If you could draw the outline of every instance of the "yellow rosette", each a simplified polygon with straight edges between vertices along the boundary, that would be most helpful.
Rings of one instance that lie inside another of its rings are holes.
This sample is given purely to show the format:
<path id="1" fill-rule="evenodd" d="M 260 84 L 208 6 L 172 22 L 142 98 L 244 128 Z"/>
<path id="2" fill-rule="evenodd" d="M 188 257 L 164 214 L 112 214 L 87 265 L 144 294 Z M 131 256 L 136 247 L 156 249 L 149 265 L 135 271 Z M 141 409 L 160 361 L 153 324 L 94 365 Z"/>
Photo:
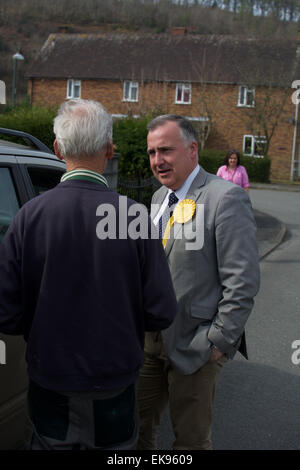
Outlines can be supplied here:
<path id="1" fill-rule="evenodd" d="M 164 233 L 163 240 L 163 246 L 165 247 L 166 243 L 169 238 L 170 231 L 175 222 L 178 223 L 183 224 L 191 220 L 196 210 L 196 204 L 194 200 L 190 199 L 184 199 L 177 205 L 173 213 L 168 222 Z"/>

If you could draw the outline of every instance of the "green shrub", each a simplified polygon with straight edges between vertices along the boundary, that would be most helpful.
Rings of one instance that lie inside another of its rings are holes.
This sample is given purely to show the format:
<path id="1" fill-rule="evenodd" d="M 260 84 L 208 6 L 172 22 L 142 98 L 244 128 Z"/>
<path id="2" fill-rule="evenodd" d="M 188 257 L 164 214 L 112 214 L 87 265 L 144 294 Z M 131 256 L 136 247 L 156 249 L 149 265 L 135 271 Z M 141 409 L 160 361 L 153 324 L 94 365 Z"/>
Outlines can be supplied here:
<path id="1" fill-rule="evenodd" d="M 53 143 L 54 139 L 53 128 L 53 120 L 56 114 L 55 110 L 31 105 L 27 103 L 23 103 L 22 105 L 14 107 L 12 110 L 8 108 L 6 112 L 0 115 L 0 127 L 18 130 L 32 134 L 39 139 L 53 151 Z"/>
<path id="2" fill-rule="evenodd" d="M 216 174 L 218 169 L 223 163 L 225 156 L 224 152 L 209 149 L 205 149 L 200 152 L 199 150 L 199 164 L 208 172 L 214 174 Z"/>
<path id="3" fill-rule="evenodd" d="M 132 117 L 116 121 L 114 125 L 114 141 L 118 151 L 121 155 L 119 163 L 119 175 L 124 178 L 148 178 L 152 176 L 147 153 L 147 132 L 146 128 L 147 124 L 152 117 L 151 115 L 136 119 Z M 250 182 L 269 182 L 270 163 L 270 159 L 266 157 L 262 158 L 258 158 L 246 156 L 241 156 L 241 164 L 246 167 Z M 209 149 L 205 149 L 199 153 L 199 163 L 208 173 L 216 174 L 219 167 L 224 164 L 225 152 Z"/>
<path id="4" fill-rule="evenodd" d="M 259 158 L 251 157 L 247 156 L 243 156 L 242 160 L 242 164 L 244 165 L 247 170 L 250 182 L 254 182 L 269 183 L 270 179 L 269 177 L 270 173 L 271 159 L 267 157 Z"/>
<path id="5" fill-rule="evenodd" d="M 114 142 L 117 152 L 121 154 L 119 161 L 119 177 L 124 178 L 133 179 L 137 178 L 144 179 L 152 176 L 147 153 L 147 124 L 153 116 L 149 115 L 137 119 L 132 117 L 124 119 L 119 119 L 114 122 Z M 53 120 L 56 114 L 57 110 L 43 107 L 32 106 L 28 103 L 24 103 L 12 109 L 6 107 L 4 112 L 0 115 L 0 127 L 5 127 L 30 133 L 45 143 L 52 151 L 54 138 L 53 129 Z M 266 157 L 262 158 L 258 158 L 246 156 L 242 156 L 241 160 L 241 164 L 245 166 L 247 170 L 250 182 L 269 182 L 270 163 L 270 159 Z M 225 152 L 209 149 L 205 149 L 199 153 L 199 163 L 208 173 L 216 174 L 219 167 L 224 163 Z"/>
<path id="6" fill-rule="evenodd" d="M 246 168 L 250 182 L 262 182 L 269 183 L 269 177 L 271 160 L 267 157 L 259 158 L 248 156 L 243 155 L 241 158 L 241 164 Z M 225 152 L 221 152 L 216 150 L 205 149 L 199 153 L 199 162 L 202 167 L 207 171 L 212 174 L 216 174 L 219 167 L 224 164 Z"/>
<path id="7" fill-rule="evenodd" d="M 114 122 L 114 142 L 117 151 L 121 156 L 119 162 L 119 176 L 127 178 L 149 178 L 152 174 L 149 164 L 149 160 L 147 152 L 147 131 L 146 127 L 150 117 L 143 117 L 138 119 L 131 117 L 124 119 L 120 119 Z"/>

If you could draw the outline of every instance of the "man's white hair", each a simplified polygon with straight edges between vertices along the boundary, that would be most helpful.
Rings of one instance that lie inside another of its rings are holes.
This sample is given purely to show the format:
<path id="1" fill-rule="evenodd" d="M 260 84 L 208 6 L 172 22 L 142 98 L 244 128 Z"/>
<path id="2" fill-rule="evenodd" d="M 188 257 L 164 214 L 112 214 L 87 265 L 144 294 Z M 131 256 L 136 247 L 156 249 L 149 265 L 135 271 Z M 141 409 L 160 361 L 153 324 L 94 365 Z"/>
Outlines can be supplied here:
<path id="1" fill-rule="evenodd" d="M 84 156 L 93 156 L 106 150 L 112 139 L 112 118 L 100 103 L 92 100 L 75 99 L 64 102 L 60 107 L 57 115 L 54 120 L 54 131 L 58 145 L 59 150 L 63 158 L 79 159 Z"/>

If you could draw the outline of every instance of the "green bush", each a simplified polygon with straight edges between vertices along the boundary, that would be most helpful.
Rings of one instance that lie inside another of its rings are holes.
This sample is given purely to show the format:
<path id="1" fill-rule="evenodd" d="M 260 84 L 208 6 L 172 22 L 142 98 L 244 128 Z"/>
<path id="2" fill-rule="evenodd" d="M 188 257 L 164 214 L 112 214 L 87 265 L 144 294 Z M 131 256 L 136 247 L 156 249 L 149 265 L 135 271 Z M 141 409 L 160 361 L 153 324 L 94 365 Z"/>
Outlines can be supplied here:
<path id="1" fill-rule="evenodd" d="M 208 172 L 214 174 L 216 174 L 218 169 L 223 163 L 225 156 L 224 152 L 209 149 L 205 149 L 201 151 L 199 151 L 199 164 Z"/>
<path id="2" fill-rule="evenodd" d="M 271 159 L 267 157 L 259 158 L 251 157 L 247 156 L 243 156 L 242 160 L 242 164 L 244 165 L 247 170 L 250 182 L 254 182 L 269 183 L 270 179 L 269 177 L 270 173 Z"/>
<path id="3" fill-rule="evenodd" d="M 119 175 L 126 178 L 149 178 L 152 174 L 149 164 L 149 160 L 147 152 L 147 131 L 146 127 L 150 117 L 143 117 L 138 119 L 131 117 L 124 119 L 120 119 L 114 122 L 114 142 L 117 151 L 121 156 L 119 162 Z"/>
<path id="4" fill-rule="evenodd" d="M 114 122 L 114 142 L 117 152 L 121 154 L 119 161 L 119 175 L 121 178 L 136 179 L 134 178 L 146 179 L 152 176 L 147 153 L 147 132 L 146 125 L 153 116 L 149 115 L 137 119 L 133 117 L 123 119 L 119 119 Z M 30 133 L 45 143 L 52 151 L 54 138 L 53 129 L 53 120 L 57 111 L 49 108 L 32 106 L 28 103 L 25 103 L 12 109 L 6 108 L 6 111 L 0 114 L 0 127 L 5 127 Z M 247 170 L 250 182 L 269 182 L 270 163 L 270 159 L 266 157 L 262 158 L 256 158 L 242 155 L 241 164 L 245 166 Z M 225 153 L 217 150 L 205 149 L 199 153 L 199 163 L 208 173 L 216 174 L 219 167 L 223 164 Z"/>
<path id="5" fill-rule="evenodd" d="M 241 158 L 241 164 L 246 168 L 250 182 L 262 182 L 269 183 L 269 177 L 271 160 L 267 157 L 259 158 L 248 156 L 243 155 Z M 199 153 L 199 162 L 202 167 L 207 171 L 212 174 L 216 174 L 219 167 L 224 164 L 225 152 L 222 152 L 214 150 L 205 149 Z"/>
<path id="6" fill-rule="evenodd" d="M 152 176 L 147 153 L 147 134 L 146 125 L 153 116 L 147 116 L 142 118 L 136 119 L 132 117 L 116 121 L 114 125 L 114 141 L 118 151 L 121 155 L 119 163 L 119 176 L 126 178 L 147 178 Z M 270 163 L 270 159 L 266 157 L 262 158 L 258 158 L 246 156 L 241 156 L 241 164 L 246 167 L 250 182 L 269 182 Z M 219 167 L 224 164 L 225 152 L 209 149 L 205 149 L 199 153 L 199 163 L 208 173 L 216 174 Z"/>
<path id="7" fill-rule="evenodd" d="M 0 127 L 18 130 L 32 134 L 39 139 L 53 151 L 53 143 L 54 139 L 53 128 L 53 120 L 56 114 L 55 110 L 31 105 L 27 103 L 23 103 L 22 105 L 17 106 L 12 109 L 7 108 L 7 111 L 0 115 Z"/>

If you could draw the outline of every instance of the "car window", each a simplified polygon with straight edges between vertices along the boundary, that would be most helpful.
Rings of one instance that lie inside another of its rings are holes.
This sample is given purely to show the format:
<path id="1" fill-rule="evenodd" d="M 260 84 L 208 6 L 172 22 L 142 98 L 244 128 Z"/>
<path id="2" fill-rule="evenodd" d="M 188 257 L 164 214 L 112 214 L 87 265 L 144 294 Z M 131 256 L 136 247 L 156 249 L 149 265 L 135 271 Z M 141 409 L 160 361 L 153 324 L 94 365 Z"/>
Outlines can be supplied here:
<path id="1" fill-rule="evenodd" d="M 32 167 L 28 166 L 27 169 L 36 195 L 39 195 L 50 189 L 54 187 L 59 183 L 64 171 L 60 170 L 52 169 L 45 167 Z"/>
<path id="2" fill-rule="evenodd" d="M 0 244 L 4 235 L 7 230 L 10 223 L 20 207 L 11 175 L 10 170 L 2 166 L 0 169 Z"/>

